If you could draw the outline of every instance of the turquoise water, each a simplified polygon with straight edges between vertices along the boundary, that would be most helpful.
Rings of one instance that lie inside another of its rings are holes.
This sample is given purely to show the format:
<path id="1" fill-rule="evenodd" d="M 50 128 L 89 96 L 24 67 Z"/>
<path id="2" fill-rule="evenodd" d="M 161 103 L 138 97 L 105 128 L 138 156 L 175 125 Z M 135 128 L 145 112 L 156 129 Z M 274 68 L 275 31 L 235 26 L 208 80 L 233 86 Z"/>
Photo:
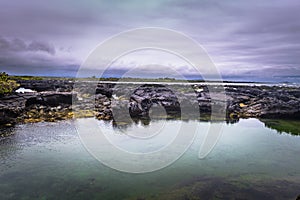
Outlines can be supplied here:
<path id="1" fill-rule="evenodd" d="M 74 126 L 74 121 L 63 121 L 55 123 L 39 123 L 18 125 L 12 131 L 14 135 L 0 139 L 0 199 L 103 199 L 107 200 L 126 199 L 295 199 L 300 193 L 300 137 L 287 134 L 279 134 L 274 130 L 265 127 L 263 123 L 256 119 L 244 119 L 235 124 L 224 124 L 222 134 L 212 152 L 204 159 L 198 159 L 199 148 L 203 140 L 210 123 L 193 121 L 184 122 L 180 121 L 154 121 L 147 127 L 137 126 L 132 129 L 137 130 L 145 130 L 174 123 L 196 123 L 201 126 L 194 142 L 181 158 L 171 165 L 158 171 L 142 174 L 133 174 L 116 171 L 102 164 L 89 154 L 82 144 Z M 126 138 L 126 134 L 114 134 L 107 132 L 120 145 L 130 142 Z M 109 123 L 99 122 L 99 126 L 108 130 L 113 129 Z"/>

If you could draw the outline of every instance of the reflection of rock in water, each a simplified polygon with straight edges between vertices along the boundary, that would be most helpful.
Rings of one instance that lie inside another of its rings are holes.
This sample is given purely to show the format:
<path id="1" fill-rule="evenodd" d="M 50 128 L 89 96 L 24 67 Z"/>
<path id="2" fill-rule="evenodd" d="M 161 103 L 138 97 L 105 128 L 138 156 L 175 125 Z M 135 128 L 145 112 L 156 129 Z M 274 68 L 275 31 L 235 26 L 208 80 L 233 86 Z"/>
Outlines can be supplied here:
<path id="1" fill-rule="evenodd" d="M 128 118 L 121 120 L 123 121 L 118 121 L 113 118 L 112 123 L 112 124 L 114 128 L 125 129 L 133 125 L 134 124 L 136 125 L 141 124 L 142 126 L 146 126 L 150 125 L 151 119 L 150 117 L 135 117 L 137 118 L 132 117 L 134 118 Z"/>

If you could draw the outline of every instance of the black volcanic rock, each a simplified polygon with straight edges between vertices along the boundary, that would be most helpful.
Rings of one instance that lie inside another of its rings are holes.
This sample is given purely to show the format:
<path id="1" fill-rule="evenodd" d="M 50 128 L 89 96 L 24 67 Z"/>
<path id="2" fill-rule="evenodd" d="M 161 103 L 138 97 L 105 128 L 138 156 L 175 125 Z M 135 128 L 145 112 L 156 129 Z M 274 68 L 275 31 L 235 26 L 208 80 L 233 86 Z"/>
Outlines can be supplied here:
<path id="1" fill-rule="evenodd" d="M 58 92 L 48 91 L 50 92 L 30 93 L 19 94 L 17 93 L 1 97 L 0 100 L 0 125 L 9 124 L 13 124 L 17 122 L 17 119 L 21 119 L 26 111 L 36 105 L 43 106 L 46 108 L 56 107 L 59 106 L 63 108 L 66 107 L 70 107 L 72 104 L 72 98 L 76 98 L 76 94 L 69 92 Z"/>
<path id="2" fill-rule="evenodd" d="M 172 90 L 162 85 L 153 85 L 145 84 L 136 89 L 130 97 L 130 102 L 129 111 L 131 116 L 134 117 L 141 116 L 145 117 L 149 115 L 149 111 L 154 104 L 160 105 L 164 108 L 167 115 L 175 117 L 175 116 L 179 117 L 181 114 L 180 103 L 179 105 L 178 99 L 175 94 Z"/>
<path id="3" fill-rule="evenodd" d="M 227 108 L 226 113 L 227 119 L 234 121 L 240 118 L 256 117 L 261 118 L 273 118 L 277 117 L 294 118 L 300 115 L 300 88 L 294 87 L 264 86 L 225 85 L 226 96 L 221 96 L 216 92 L 210 92 L 207 86 L 203 85 L 176 85 L 172 87 L 162 84 L 144 84 L 140 85 L 127 83 L 98 83 L 80 82 L 80 87 L 76 88 L 77 91 L 73 91 L 74 82 L 65 80 L 31 80 L 27 81 L 19 81 L 21 87 L 34 90 L 39 92 L 22 94 L 16 93 L 0 97 L 0 124 L 5 124 L 17 122 L 16 118 L 21 118 L 28 109 L 34 108 L 42 106 L 45 111 L 57 107 L 71 109 L 72 103 L 72 99 L 77 99 L 76 105 L 78 109 L 95 111 L 97 119 L 111 119 L 119 117 L 124 113 L 129 113 L 131 118 L 141 118 L 148 119 L 150 114 L 153 109 L 163 109 L 167 117 L 184 117 L 185 119 L 198 118 L 200 115 L 189 117 L 189 108 L 193 112 L 197 111 L 199 114 L 210 115 L 212 111 L 212 104 L 218 108 L 219 104 L 226 103 Z M 217 101 L 212 102 L 211 95 L 217 96 Z M 78 98 L 73 95 L 78 94 Z M 174 87 L 177 91 L 173 91 Z"/>
<path id="4" fill-rule="evenodd" d="M 71 105 L 72 103 L 72 97 L 75 95 L 69 92 L 59 92 L 61 93 L 53 92 L 42 92 L 44 93 L 40 93 L 33 97 L 27 99 L 25 105 L 27 107 L 34 104 L 39 104 L 47 106 L 53 107 L 61 105 L 66 105 L 64 104 Z"/>
<path id="5" fill-rule="evenodd" d="M 107 96 L 109 98 L 111 98 L 113 93 L 113 88 L 115 85 L 116 84 L 107 83 L 103 83 L 101 84 L 97 84 L 97 85 L 96 89 L 95 94 L 101 94 Z"/>

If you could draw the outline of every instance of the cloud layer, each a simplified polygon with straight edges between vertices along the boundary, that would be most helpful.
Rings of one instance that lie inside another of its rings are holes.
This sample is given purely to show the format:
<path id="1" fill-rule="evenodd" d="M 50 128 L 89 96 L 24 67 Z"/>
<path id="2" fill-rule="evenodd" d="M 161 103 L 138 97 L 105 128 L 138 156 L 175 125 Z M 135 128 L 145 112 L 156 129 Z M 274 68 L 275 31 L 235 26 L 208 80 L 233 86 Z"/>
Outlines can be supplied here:
<path id="1" fill-rule="evenodd" d="M 281 75 L 300 75 L 300 11 L 300 2 L 295 0 L 251 1 L 243 1 L 189 0 L 185 1 L 179 0 L 172 1 L 168 0 L 140 1 L 136 0 L 124 1 L 71 1 L 67 0 L 59 1 L 55 0 L 47 3 L 35 0 L 23 1 L 17 0 L 15 1 L 0 1 L 0 7 L 4 8 L 0 13 L 0 65 L 1 69 L 16 74 L 21 74 L 70 75 L 75 74 L 79 66 L 96 46 L 107 38 L 122 31 L 134 28 L 151 26 L 169 28 L 182 32 L 191 37 L 202 45 L 207 51 L 224 76 L 256 76 L 268 78 Z M 185 69 L 186 75 L 193 72 Z M 122 67 L 126 69 L 126 61 Z M 173 65 L 182 66 L 174 62 Z"/>

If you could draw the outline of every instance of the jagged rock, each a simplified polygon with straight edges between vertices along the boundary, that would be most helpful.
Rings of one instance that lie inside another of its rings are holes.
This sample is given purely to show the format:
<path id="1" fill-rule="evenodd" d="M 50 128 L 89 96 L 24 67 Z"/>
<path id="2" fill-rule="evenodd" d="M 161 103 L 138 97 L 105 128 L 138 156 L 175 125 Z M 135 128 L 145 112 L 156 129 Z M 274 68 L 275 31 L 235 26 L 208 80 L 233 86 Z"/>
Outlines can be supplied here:
<path id="1" fill-rule="evenodd" d="M 27 111 L 31 109 L 38 111 L 37 113 L 33 113 L 32 115 L 44 115 L 44 112 L 51 110 L 48 108 L 52 108 L 52 111 L 56 111 L 61 110 L 64 108 L 68 108 L 69 109 L 72 103 L 72 99 L 77 97 L 75 93 L 67 92 L 41 92 L 39 93 L 35 93 L 13 94 L 6 96 L 0 98 L 0 125 L 8 123 L 15 123 L 25 117 Z"/>
<path id="2" fill-rule="evenodd" d="M 149 111 L 153 104 L 157 104 L 163 106 L 165 110 L 167 115 L 174 116 L 174 115 L 179 116 L 180 116 L 181 112 L 180 105 L 176 96 L 173 91 L 166 87 L 162 85 L 151 85 L 147 84 L 141 86 L 133 92 L 133 93 L 130 97 L 130 102 L 129 111 L 131 116 L 134 117 L 145 117 L 149 115 Z"/>
<path id="3" fill-rule="evenodd" d="M 217 95 L 221 95 L 209 91 L 207 86 L 194 84 L 192 87 L 184 85 L 173 86 L 181 92 L 172 91 L 168 85 L 156 84 L 146 84 L 139 86 L 128 83 L 124 84 L 102 83 L 98 83 L 81 82 L 80 87 L 76 87 L 76 91 L 72 91 L 74 82 L 63 80 L 45 80 L 39 81 L 32 80 L 28 81 L 19 81 L 21 87 L 38 91 L 34 93 L 13 94 L 0 97 L 0 124 L 8 124 L 15 123 L 20 119 L 24 118 L 26 112 L 31 109 L 36 110 L 30 115 L 35 115 L 52 118 L 59 117 L 57 113 L 61 112 L 67 114 L 70 110 L 72 106 L 76 109 L 81 110 L 89 110 L 89 117 L 94 110 L 98 119 L 110 119 L 115 118 L 119 115 L 128 114 L 134 118 L 139 117 L 144 119 L 148 119 L 151 109 L 155 107 L 162 108 L 169 117 L 179 117 L 192 118 L 188 115 L 184 115 L 182 111 L 186 111 L 187 107 L 193 111 L 198 111 L 202 114 L 206 115 L 210 115 L 212 111 L 212 103 L 217 108 L 222 108 L 222 103 L 226 103 L 227 110 L 226 111 L 227 118 L 234 121 L 241 117 L 262 117 L 266 118 L 275 117 L 295 117 L 300 116 L 300 88 L 295 87 L 243 86 L 235 86 L 229 85 L 225 86 L 226 97 Z M 72 105 L 72 99 L 77 103 Z M 126 112 L 118 112 L 124 109 Z M 81 94 L 76 97 L 76 93 Z M 199 115 L 192 117 L 197 118 Z"/>

